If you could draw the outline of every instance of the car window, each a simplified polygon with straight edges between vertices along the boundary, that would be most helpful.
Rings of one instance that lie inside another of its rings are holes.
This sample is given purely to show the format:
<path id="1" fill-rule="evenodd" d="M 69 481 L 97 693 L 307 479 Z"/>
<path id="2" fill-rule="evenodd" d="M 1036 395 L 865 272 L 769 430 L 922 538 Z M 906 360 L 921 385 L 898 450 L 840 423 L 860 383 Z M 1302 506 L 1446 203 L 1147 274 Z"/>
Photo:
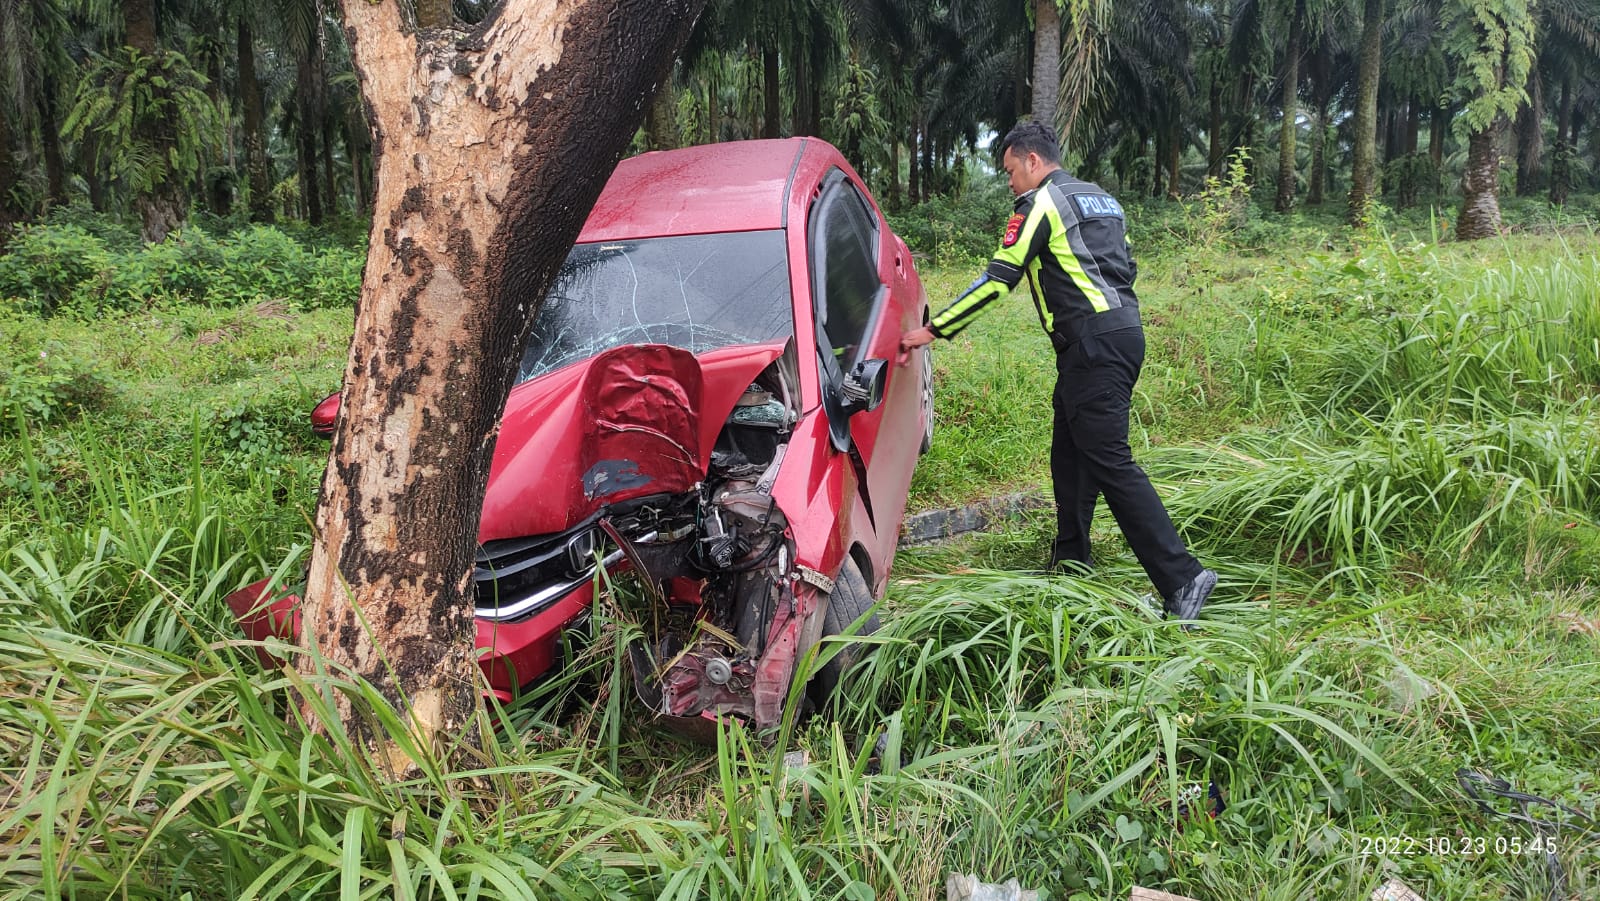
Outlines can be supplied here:
<path id="1" fill-rule="evenodd" d="M 667 344 L 697 353 L 736 344 L 764 343 L 789 337 L 794 332 L 784 232 L 771 230 L 581 244 L 573 247 L 536 319 L 518 374 L 519 383 L 617 346 L 644 343 Z"/>
<path id="2" fill-rule="evenodd" d="M 820 325 L 836 360 L 844 367 L 853 362 L 868 330 L 881 284 L 877 264 L 879 234 L 876 219 L 854 185 L 837 173 L 836 179 L 824 189 L 813 217 L 811 237 L 813 251 L 814 283 L 822 290 L 815 303 Z"/>

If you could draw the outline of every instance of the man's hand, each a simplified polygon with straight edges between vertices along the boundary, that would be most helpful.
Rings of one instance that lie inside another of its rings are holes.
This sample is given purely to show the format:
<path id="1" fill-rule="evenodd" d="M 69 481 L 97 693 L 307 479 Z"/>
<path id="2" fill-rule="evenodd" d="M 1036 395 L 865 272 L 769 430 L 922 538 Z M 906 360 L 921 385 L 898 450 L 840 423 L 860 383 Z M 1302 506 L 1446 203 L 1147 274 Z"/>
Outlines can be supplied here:
<path id="1" fill-rule="evenodd" d="M 900 340 L 900 349 L 904 352 L 930 344 L 936 337 L 928 327 L 924 326 L 904 333 Z"/>

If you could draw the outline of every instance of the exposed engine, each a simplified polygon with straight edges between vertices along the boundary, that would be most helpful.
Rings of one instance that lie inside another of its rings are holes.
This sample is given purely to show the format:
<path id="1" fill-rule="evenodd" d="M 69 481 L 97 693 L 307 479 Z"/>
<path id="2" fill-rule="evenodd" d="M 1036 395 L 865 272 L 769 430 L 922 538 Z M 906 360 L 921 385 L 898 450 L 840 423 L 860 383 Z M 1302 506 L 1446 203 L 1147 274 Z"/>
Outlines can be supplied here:
<path id="1" fill-rule="evenodd" d="M 561 535 L 490 543 L 482 547 L 475 575 L 478 617 L 502 621 L 522 618 L 594 577 L 598 564 L 610 569 L 626 558 L 644 597 L 633 611 L 645 636 L 629 648 L 639 694 L 656 713 L 689 718 L 705 711 L 754 715 L 760 670 L 780 613 L 795 614 L 797 571 L 788 520 L 771 495 L 799 410 L 797 371 L 792 347 L 760 373 L 735 404 L 718 435 L 704 479 L 686 494 L 650 496 L 611 506 Z M 783 656 L 784 665 L 792 664 L 793 647 Z"/>
<path id="2" fill-rule="evenodd" d="M 685 718 L 706 711 L 751 714 L 759 664 L 768 650 L 769 631 L 779 610 L 794 611 L 793 548 L 787 521 L 771 494 L 797 414 L 792 380 L 783 378 L 785 357 L 763 372 L 738 401 L 717 439 L 706 478 L 697 491 L 693 532 L 669 552 L 657 542 L 637 542 L 635 568 L 645 575 L 652 604 L 641 618 L 646 638 L 629 649 L 641 697 L 658 713 Z"/>

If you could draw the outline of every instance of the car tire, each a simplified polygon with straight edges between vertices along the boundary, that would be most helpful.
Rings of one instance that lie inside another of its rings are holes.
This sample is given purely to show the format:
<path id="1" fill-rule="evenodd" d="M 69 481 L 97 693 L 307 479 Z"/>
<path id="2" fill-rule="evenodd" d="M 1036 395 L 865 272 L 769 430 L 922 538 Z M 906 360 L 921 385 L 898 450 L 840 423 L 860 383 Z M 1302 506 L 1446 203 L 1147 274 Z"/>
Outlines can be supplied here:
<path id="1" fill-rule="evenodd" d="M 927 454 L 931 448 L 935 421 L 932 352 L 931 344 L 923 347 L 922 360 L 922 386 L 921 405 L 923 420 L 923 432 L 918 454 Z"/>
<path id="2" fill-rule="evenodd" d="M 824 618 L 822 637 L 838 636 L 871 608 L 875 602 L 870 589 L 854 560 L 847 558 L 836 579 Z M 860 658 L 863 646 L 852 642 L 816 671 L 809 684 L 807 694 L 815 710 L 823 710 L 836 692 L 844 673 Z M 874 612 L 864 620 L 856 635 L 870 635 L 878 630 L 881 621 Z"/>

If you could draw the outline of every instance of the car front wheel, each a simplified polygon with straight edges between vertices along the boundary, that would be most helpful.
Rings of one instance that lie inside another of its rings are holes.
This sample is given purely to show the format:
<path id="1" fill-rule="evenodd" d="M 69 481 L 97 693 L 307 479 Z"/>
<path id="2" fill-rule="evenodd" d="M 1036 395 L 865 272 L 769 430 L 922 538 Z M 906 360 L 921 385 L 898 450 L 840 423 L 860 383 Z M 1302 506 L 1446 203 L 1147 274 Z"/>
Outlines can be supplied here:
<path id="1" fill-rule="evenodd" d="M 853 559 L 847 558 L 836 579 L 824 619 L 822 634 L 824 638 L 840 635 L 872 608 L 874 601 L 869 587 Z M 817 670 L 808 687 L 808 695 L 816 711 L 824 709 L 837 690 L 843 673 L 852 666 L 861 654 L 862 646 L 852 642 Z M 876 632 L 880 625 L 879 617 L 873 612 L 861 624 L 854 634 L 864 636 Z"/>

